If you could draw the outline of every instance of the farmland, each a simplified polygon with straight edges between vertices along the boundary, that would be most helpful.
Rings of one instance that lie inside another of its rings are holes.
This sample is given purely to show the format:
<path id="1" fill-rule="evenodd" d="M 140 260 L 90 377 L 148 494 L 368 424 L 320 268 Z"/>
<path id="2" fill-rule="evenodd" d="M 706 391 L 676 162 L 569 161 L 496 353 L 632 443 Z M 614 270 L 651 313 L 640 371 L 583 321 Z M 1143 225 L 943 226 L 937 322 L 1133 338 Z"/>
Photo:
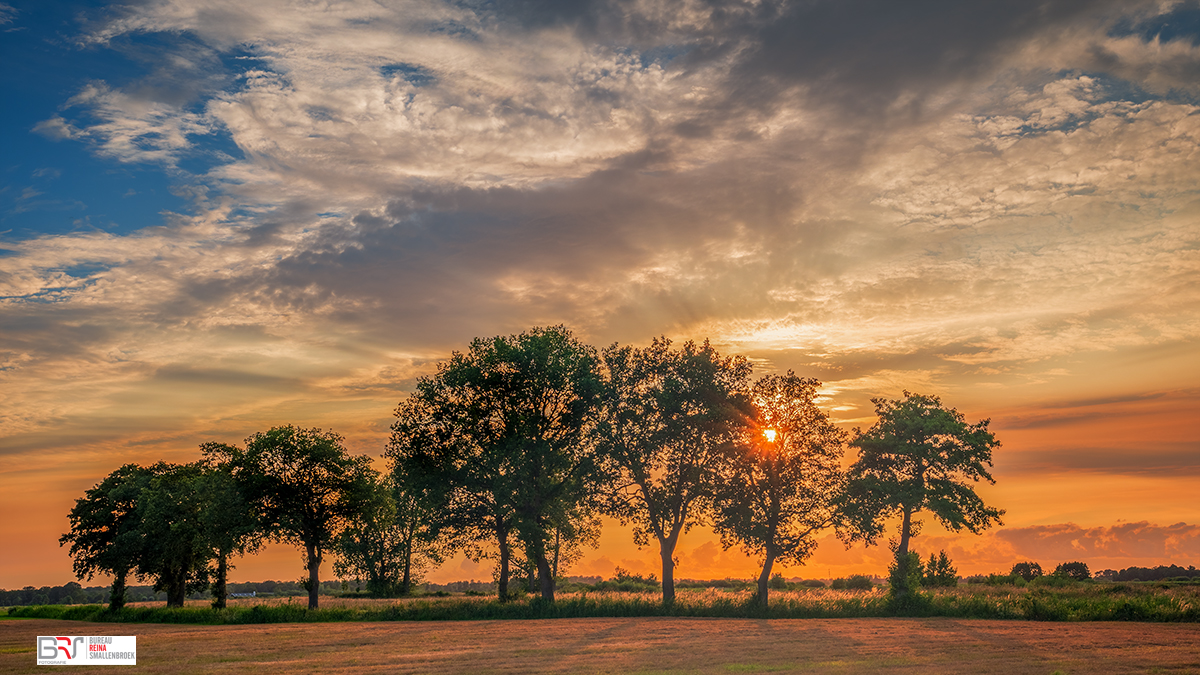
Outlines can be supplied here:
<path id="1" fill-rule="evenodd" d="M 138 671 L 146 673 L 302 673 L 306 672 L 473 673 L 728 673 L 753 672 L 860 673 L 885 671 L 899 673 L 1118 673 L 1151 672 L 1200 673 L 1200 624 L 1083 623 L 897 618 L 782 620 L 668 618 L 606 618 L 518 621 L 391 622 L 238 626 L 189 626 L 154 624 L 95 624 L 34 619 L 0 619 L 0 672 L 37 673 L 33 655 L 34 636 L 62 632 L 138 636 Z"/>

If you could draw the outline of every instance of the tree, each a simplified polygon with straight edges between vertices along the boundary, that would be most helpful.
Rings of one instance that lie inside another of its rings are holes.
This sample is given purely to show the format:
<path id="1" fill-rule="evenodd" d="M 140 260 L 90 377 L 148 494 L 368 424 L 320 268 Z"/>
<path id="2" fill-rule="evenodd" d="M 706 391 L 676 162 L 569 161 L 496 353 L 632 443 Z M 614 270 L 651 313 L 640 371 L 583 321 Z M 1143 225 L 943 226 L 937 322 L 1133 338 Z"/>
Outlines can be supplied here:
<path id="1" fill-rule="evenodd" d="M 923 567 L 921 585 L 927 587 L 956 587 L 958 582 L 957 572 L 945 551 L 941 550 L 936 556 L 931 552 L 928 562 Z"/>
<path id="2" fill-rule="evenodd" d="M 418 380 L 417 391 L 397 408 L 389 455 L 410 467 L 414 474 L 438 480 L 448 487 L 447 509 L 460 534 L 480 544 L 488 532 L 500 552 L 499 584 L 502 597 L 507 595 L 508 567 L 514 534 L 536 564 L 542 597 L 553 601 L 554 586 L 549 553 L 554 527 L 568 521 L 574 513 L 585 512 L 603 480 L 590 434 L 601 404 L 598 359 L 594 349 L 578 341 L 565 327 L 535 328 L 519 335 L 474 340 L 466 354 L 455 352 L 449 361 L 441 364 L 435 376 Z"/>
<path id="3" fill-rule="evenodd" d="M 233 476 L 234 466 L 216 461 L 216 457 L 229 457 L 233 451 L 220 443 L 205 443 L 200 447 L 205 457 L 203 466 L 204 470 L 199 479 L 207 504 L 201 515 L 201 521 L 212 551 L 211 555 L 217 562 L 212 581 L 212 605 L 216 610 L 227 607 L 227 582 L 229 572 L 233 567 L 229 559 L 234 555 L 243 555 L 257 550 L 262 544 L 261 528 L 257 514 L 247 500 L 242 486 Z"/>
<path id="4" fill-rule="evenodd" d="M 818 380 L 799 377 L 789 371 L 786 376 L 774 375 L 762 378 L 754 384 L 751 394 L 756 423 L 742 443 L 732 448 L 714 494 L 714 525 L 726 549 L 738 543 L 749 553 L 761 556 L 763 564 L 758 580 L 757 600 L 764 610 L 767 606 L 769 581 L 774 563 L 801 564 L 815 551 L 815 533 L 838 523 L 834 497 L 842 491 L 844 478 L 840 465 L 846 434 L 831 423 L 827 414 L 815 405 Z"/>
<path id="5" fill-rule="evenodd" d="M 443 561 L 443 550 L 439 547 L 436 514 L 417 496 L 391 475 L 375 484 L 370 505 L 350 521 L 337 538 L 334 548 L 339 556 L 334 569 L 339 576 L 349 575 L 366 580 L 368 592 L 379 597 L 410 594 L 413 583 L 425 568 Z"/>
<path id="6" fill-rule="evenodd" d="M 907 562 L 910 539 L 918 534 L 921 522 L 913 516 L 929 510 L 941 524 L 953 531 L 967 530 L 977 534 L 993 524 L 999 524 L 1004 511 L 984 505 L 970 484 L 982 479 L 995 483 L 987 469 L 992 466 L 992 451 L 1000 445 L 988 428 L 989 419 L 970 426 L 956 409 L 945 409 L 938 397 L 913 394 L 905 391 L 903 400 L 873 399 L 879 420 L 867 432 L 857 431 L 851 445 L 859 449 L 860 455 L 850 468 L 846 493 L 841 502 L 842 513 L 849 523 L 848 540 L 862 539 L 871 546 L 882 532 L 884 519 L 896 515 L 901 517 L 900 537 L 895 552 L 897 562 Z M 893 593 L 903 597 L 911 588 L 893 586 Z M 905 579 L 910 575 L 905 572 L 896 578 Z"/>
<path id="7" fill-rule="evenodd" d="M 136 569 L 141 551 L 139 498 L 153 477 L 153 470 L 133 464 L 126 464 L 113 472 L 78 499 L 68 516 L 71 524 L 71 530 L 60 537 L 60 546 L 70 543 L 69 553 L 73 559 L 73 568 L 78 578 L 90 580 L 96 573 L 113 575 L 109 606 L 113 611 L 124 606 L 128 576 Z"/>
<path id="8" fill-rule="evenodd" d="M 648 546 L 651 536 L 657 541 L 662 565 L 663 603 L 674 602 L 674 553 L 679 537 L 699 521 L 702 501 L 711 493 L 713 482 L 727 447 L 741 436 L 750 415 L 748 380 L 752 366 L 742 357 L 721 358 L 706 340 L 701 347 L 688 340 L 679 350 L 672 350 L 669 338 L 657 338 L 645 349 L 612 345 L 602 354 L 607 372 L 606 411 L 598 433 L 602 451 L 618 477 L 607 510 L 625 524 L 633 523 L 635 543 Z"/>
<path id="9" fill-rule="evenodd" d="M 245 451 L 229 445 L 210 445 L 212 460 L 227 465 L 256 513 L 266 537 L 303 547 L 308 576 L 309 609 L 318 609 L 319 571 L 325 553 L 332 545 L 339 531 L 352 519 L 360 515 L 370 505 L 373 470 L 368 456 L 350 456 L 343 445 L 343 438 L 335 433 L 315 429 L 303 429 L 288 425 L 256 433 L 247 439 Z"/>
<path id="10" fill-rule="evenodd" d="M 1021 562 L 1013 565 L 1010 574 L 1014 576 L 1019 576 L 1026 581 L 1031 581 L 1035 578 L 1043 576 L 1043 571 L 1039 563 L 1035 562 Z"/>
<path id="11" fill-rule="evenodd" d="M 210 507 L 203 490 L 202 469 L 198 464 L 174 465 L 160 462 L 149 469 L 155 474 L 140 496 L 138 504 L 141 542 L 138 564 L 139 576 L 153 578 L 155 591 L 166 591 L 168 607 L 182 607 L 187 595 L 208 587 L 208 562 L 213 555 L 203 515 Z"/>
<path id="12" fill-rule="evenodd" d="M 1054 571 L 1054 576 L 1069 578 L 1074 580 L 1081 581 L 1086 580 L 1091 578 L 1091 574 L 1086 563 L 1080 562 L 1068 562 L 1059 564 Z"/>

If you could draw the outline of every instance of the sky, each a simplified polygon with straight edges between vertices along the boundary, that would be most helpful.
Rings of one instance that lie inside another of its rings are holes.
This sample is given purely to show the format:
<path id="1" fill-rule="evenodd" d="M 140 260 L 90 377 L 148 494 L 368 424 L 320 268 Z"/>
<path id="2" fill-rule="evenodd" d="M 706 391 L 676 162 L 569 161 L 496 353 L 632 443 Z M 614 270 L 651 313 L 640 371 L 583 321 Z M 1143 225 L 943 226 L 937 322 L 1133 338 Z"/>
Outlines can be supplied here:
<path id="1" fill-rule="evenodd" d="M 1001 444 L 984 501 L 1007 511 L 1001 524 L 980 535 L 948 533 L 929 522 L 912 546 L 924 554 L 945 548 L 963 574 L 1005 571 L 1016 561 L 1086 561 L 1093 570 L 1200 560 L 1200 143 L 1200 3 L 1165 0 L 935 0 L 902 4 L 885 0 L 149 0 L 125 3 L 3 0 L 0 4 L 0 527 L 0 588 L 70 582 L 72 561 L 58 543 L 74 500 L 124 462 L 195 461 L 202 441 L 239 443 L 252 433 L 285 423 L 339 431 L 353 452 L 381 456 L 395 405 L 442 360 L 474 339 L 563 323 L 591 345 L 646 344 L 655 336 L 701 340 L 752 360 L 757 375 L 790 370 L 823 381 L 821 404 L 847 430 L 874 424 L 872 397 L 899 398 L 905 390 L 938 396 L 973 422 L 987 417 Z M 756 562 L 699 526 L 680 542 L 677 578 L 753 577 Z M 655 572 L 656 551 L 635 548 L 628 529 L 610 521 L 573 573 Z M 887 546 L 846 548 L 828 534 L 808 564 L 782 570 L 789 577 L 885 574 Z M 234 580 L 299 579 L 300 553 L 280 545 L 238 563 Z M 455 558 L 428 577 L 436 581 L 490 578 L 490 564 Z"/>

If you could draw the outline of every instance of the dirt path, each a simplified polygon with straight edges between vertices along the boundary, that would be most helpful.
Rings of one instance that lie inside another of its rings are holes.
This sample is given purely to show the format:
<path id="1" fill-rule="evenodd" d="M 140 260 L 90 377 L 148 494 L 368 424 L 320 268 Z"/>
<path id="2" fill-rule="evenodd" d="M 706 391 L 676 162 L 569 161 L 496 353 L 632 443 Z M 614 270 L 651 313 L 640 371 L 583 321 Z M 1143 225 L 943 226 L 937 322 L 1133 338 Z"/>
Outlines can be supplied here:
<path id="1" fill-rule="evenodd" d="M 0 673 L 39 672 L 33 651 L 36 634 L 138 635 L 138 673 L 470 673 L 721 673 L 754 672 L 852 673 L 959 673 L 1036 674 L 1200 673 L 1200 624 L 1048 623 L 940 619 L 747 620 L 654 618 L 406 623 L 273 624 L 258 626 L 200 626 L 101 624 L 40 620 L 0 620 Z"/>

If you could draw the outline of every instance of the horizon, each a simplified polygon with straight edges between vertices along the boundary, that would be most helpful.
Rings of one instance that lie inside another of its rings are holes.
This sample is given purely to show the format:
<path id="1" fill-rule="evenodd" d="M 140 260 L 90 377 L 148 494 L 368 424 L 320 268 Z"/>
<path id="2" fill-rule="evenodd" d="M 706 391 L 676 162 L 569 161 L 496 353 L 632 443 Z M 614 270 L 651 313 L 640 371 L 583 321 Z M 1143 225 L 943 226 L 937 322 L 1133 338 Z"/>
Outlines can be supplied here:
<path id="1" fill-rule="evenodd" d="M 843 430 L 874 423 L 872 397 L 935 394 L 973 423 L 986 418 L 1001 444 L 982 500 L 1008 513 L 982 535 L 946 533 L 930 519 L 912 546 L 925 557 L 944 548 L 964 575 L 1007 571 L 1015 561 L 1086 562 L 1093 570 L 1200 563 L 1200 445 L 1194 427 L 1200 405 L 1200 20 L 1197 2 L 1018 2 L 900 6 L 884 2 L 716 2 L 349 0 L 318 6 L 288 1 L 0 1 L 3 105 L 0 114 L 0 488 L 0 588 L 63 584 L 75 578 L 61 537 L 73 501 L 123 463 L 194 462 L 204 441 L 241 444 L 250 434 L 283 424 L 336 430 L 352 453 L 381 458 L 394 409 L 417 381 L 472 339 L 562 323 L 589 345 L 646 344 L 656 336 L 710 341 L 724 355 L 745 355 L 758 376 L 789 371 L 823 381 L 819 404 Z M 680 539 L 678 576 L 695 579 L 753 576 L 756 562 L 700 526 Z M 829 532 L 807 565 L 778 569 L 786 577 L 831 578 L 887 572 L 889 531 L 879 546 L 845 548 Z M 606 518 L 599 545 L 567 572 L 608 578 L 615 567 L 659 575 L 656 549 L 634 547 L 630 530 Z M 300 577 L 300 552 L 280 544 L 236 561 L 230 580 Z M 491 578 L 490 565 L 456 557 L 430 579 Z"/>

